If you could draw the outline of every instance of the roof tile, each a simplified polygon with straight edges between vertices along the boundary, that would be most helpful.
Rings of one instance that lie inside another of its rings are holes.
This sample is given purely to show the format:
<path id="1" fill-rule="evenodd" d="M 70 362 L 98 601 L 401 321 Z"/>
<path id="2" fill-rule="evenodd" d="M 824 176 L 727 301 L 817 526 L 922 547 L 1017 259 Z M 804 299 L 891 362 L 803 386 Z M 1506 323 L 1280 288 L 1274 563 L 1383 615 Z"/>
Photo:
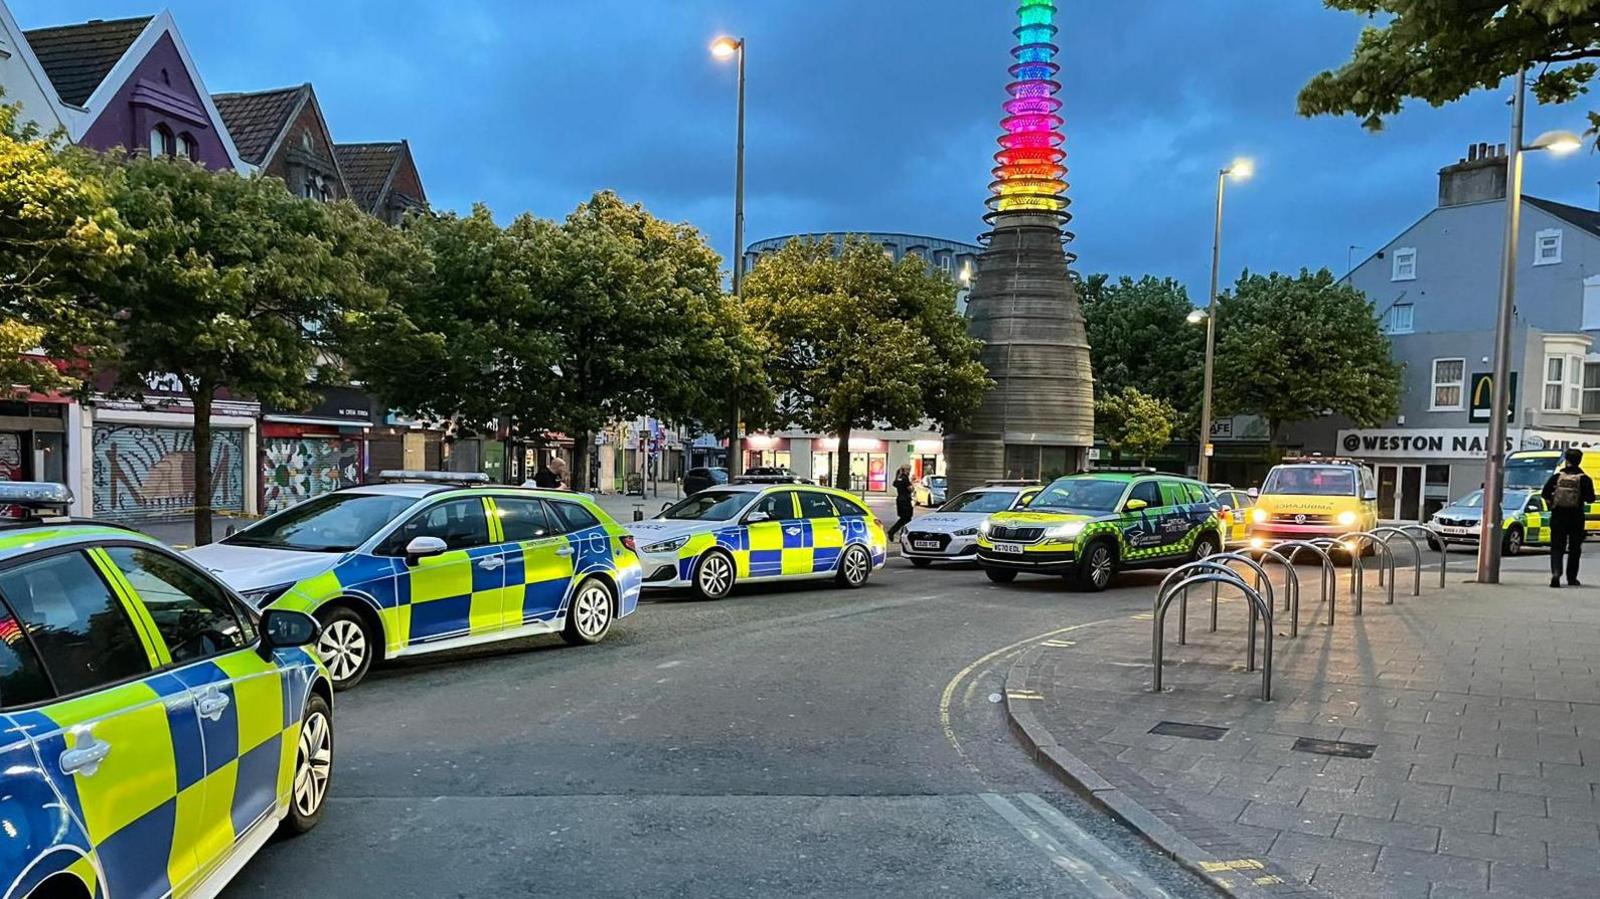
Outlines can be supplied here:
<path id="1" fill-rule="evenodd" d="M 82 24 L 44 28 L 25 31 L 24 35 L 63 102 L 75 106 L 83 106 L 153 18 L 146 16 L 112 21 L 95 20 Z"/>

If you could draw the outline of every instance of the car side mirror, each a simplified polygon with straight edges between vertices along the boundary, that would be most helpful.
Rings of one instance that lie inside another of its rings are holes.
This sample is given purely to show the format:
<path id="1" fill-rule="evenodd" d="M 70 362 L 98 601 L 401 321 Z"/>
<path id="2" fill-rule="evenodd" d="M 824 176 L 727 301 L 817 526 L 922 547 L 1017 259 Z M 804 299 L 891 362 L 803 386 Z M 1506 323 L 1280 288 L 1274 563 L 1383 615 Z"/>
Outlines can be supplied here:
<path id="1" fill-rule="evenodd" d="M 1525 507 L 1524 511 L 1530 513 L 1535 513 L 1541 511 L 1540 503 L 1536 501 L 1530 501 Z"/>
<path id="2" fill-rule="evenodd" d="M 1140 499 L 1129 499 L 1124 506 L 1125 511 L 1138 511 L 1148 507 L 1148 502 Z"/>
<path id="3" fill-rule="evenodd" d="M 444 540 L 437 537 L 423 535 L 413 538 L 406 546 L 407 565 L 415 565 L 425 558 L 439 555 L 447 551 L 448 547 Z"/>
<path id="4" fill-rule="evenodd" d="M 1375 501 L 1378 499 L 1378 495 L 1376 491 L 1365 491 L 1362 496 L 1363 501 Z"/>
<path id="5" fill-rule="evenodd" d="M 1252 487 L 1247 490 L 1248 496 L 1255 498 L 1259 497 L 1260 493 L 1258 488 Z"/>
<path id="6" fill-rule="evenodd" d="M 751 512 L 745 519 L 745 523 L 755 523 L 769 520 L 772 518 L 767 512 Z"/>
<path id="7" fill-rule="evenodd" d="M 673 503 L 671 501 L 663 503 L 660 511 L 664 512 L 672 507 Z"/>
<path id="8" fill-rule="evenodd" d="M 321 625 L 314 617 L 304 612 L 278 609 L 269 609 L 261 614 L 260 625 L 261 638 L 260 645 L 262 656 L 268 656 L 275 649 L 300 647 L 314 643 L 320 635 Z"/>
<path id="9" fill-rule="evenodd" d="M 1219 511 L 1224 512 L 1231 512 L 1232 508 L 1229 504 L 1221 504 Z"/>

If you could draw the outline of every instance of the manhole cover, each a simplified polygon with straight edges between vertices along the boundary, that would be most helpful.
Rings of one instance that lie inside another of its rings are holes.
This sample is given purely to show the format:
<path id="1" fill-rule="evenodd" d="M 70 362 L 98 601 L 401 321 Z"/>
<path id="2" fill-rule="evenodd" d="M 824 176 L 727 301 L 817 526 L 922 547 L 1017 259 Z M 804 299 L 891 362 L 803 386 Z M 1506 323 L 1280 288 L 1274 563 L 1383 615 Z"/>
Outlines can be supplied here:
<path id="1" fill-rule="evenodd" d="M 1218 741 L 1228 732 L 1228 728 L 1224 728 L 1197 724 L 1163 721 L 1150 730 L 1149 734 L 1164 735 L 1192 739 L 1212 741 Z"/>
<path id="2" fill-rule="evenodd" d="M 1357 759 L 1370 759 L 1378 746 L 1371 744 L 1303 738 L 1298 738 L 1292 747 L 1293 751 Z"/>

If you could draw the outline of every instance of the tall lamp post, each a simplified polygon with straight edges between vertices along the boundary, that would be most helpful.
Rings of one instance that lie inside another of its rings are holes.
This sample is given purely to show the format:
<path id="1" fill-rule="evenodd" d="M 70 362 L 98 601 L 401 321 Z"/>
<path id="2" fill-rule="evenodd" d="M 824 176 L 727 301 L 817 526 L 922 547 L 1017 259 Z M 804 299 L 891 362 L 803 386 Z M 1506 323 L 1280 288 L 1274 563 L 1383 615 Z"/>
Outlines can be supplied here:
<path id="1" fill-rule="evenodd" d="M 744 268 L 744 213 L 745 149 L 746 39 L 724 35 L 716 38 L 711 45 L 712 55 L 721 60 L 737 58 L 737 124 L 735 178 L 734 247 L 732 286 L 736 302 L 742 300 Z M 731 392 L 727 468 L 730 480 L 742 473 L 742 439 L 740 433 L 741 417 L 738 376 Z M 736 371 L 743 361 L 735 359 Z"/>
<path id="2" fill-rule="evenodd" d="M 1253 173 L 1253 165 L 1249 159 L 1237 159 L 1228 166 L 1219 170 L 1217 180 L 1214 237 L 1208 306 L 1203 314 L 1198 310 L 1189 316 L 1190 323 L 1198 323 L 1202 317 L 1206 325 L 1202 403 L 1200 427 L 1200 455 L 1198 469 L 1198 480 L 1208 482 L 1210 473 L 1213 373 L 1216 332 L 1217 304 L 1224 191 L 1227 178 L 1231 176 L 1242 181 Z"/>
<path id="3" fill-rule="evenodd" d="M 1501 288 L 1496 319 L 1495 352 L 1491 378 L 1491 398 L 1478 559 L 1476 580 L 1481 583 L 1498 583 L 1500 574 L 1504 469 L 1510 402 L 1509 373 L 1522 190 L 1523 152 L 1547 149 L 1560 155 L 1578 149 L 1582 142 L 1575 134 L 1563 130 L 1543 133 L 1531 144 L 1523 145 L 1526 75 L 1525 66 L 1516 73 L 1512 99 L 1512 122 L 1508 144 L 1509 152 Z"/>

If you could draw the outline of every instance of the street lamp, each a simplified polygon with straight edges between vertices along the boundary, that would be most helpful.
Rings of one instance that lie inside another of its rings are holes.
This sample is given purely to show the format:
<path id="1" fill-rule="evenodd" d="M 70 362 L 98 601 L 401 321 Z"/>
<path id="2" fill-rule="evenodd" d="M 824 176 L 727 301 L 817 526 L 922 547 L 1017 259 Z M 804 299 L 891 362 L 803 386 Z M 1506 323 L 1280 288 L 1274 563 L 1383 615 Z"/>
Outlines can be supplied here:
<path id="1" fill-rule="evenodd" d="M 1196 310 L 1189 315 L 1190 323 L 1199 324 L 1197 314 L 1205 317 L 1206 325 L 1202 405 L 1200 427 L 1200 453 L 1197 478 L 1203 482 L 1209 481 L 1211 414 L 1213 386 L 1213 370 L 1216 333 L 1217 303 L 1224 190 L 1228 176 L 1241 180 L 1253 175 L 1253 163 L 1248 159 L 1240 158 L 1218 172 L 1217 183 L 1213 252 L 1210 287 L 1206 311 Z"/>
<path id="2" fill-rule="evenodd" d="M 745 39 L 722 35 L 714 40 L 710 48 L 712 55 L 722 61 L 737 57 L 737 118 L 734 227 L 733 291 L 736 302 L 742 300 L 744 261 L 745 99 L 746 94 Z M 742 471 L 742 442 L 740 436 L 741 418 L 737 376 L 731 394 L 727 468 L 730 479 L 738 476 Z M 736 372 L 742 361 L 735 359 Z"/>
<path id="3" fill-rule="evenodd" d="M 1578 149 L 1583 143 L 1574 133 L 1563 131 L 1546 132 L 1527 145 L 1523 144 L 1526 80 L 1526 66 L 1518 70 L 1513 92 L 1506 197 L 1507 206 L 1502 263 L 1502 281 L 1496 320 L 1495 353 L 1492 374 L 1487 453 L 1476 580 L 1481 583 L 1499 583 L 1502 530 L 1502 500 L 1509 405 L 1509 374 L 1512 322 L 1514 311 L 1517 247 L 1519 236 L 1524 152 L 1544 150 L 1562 154 Z"/>

